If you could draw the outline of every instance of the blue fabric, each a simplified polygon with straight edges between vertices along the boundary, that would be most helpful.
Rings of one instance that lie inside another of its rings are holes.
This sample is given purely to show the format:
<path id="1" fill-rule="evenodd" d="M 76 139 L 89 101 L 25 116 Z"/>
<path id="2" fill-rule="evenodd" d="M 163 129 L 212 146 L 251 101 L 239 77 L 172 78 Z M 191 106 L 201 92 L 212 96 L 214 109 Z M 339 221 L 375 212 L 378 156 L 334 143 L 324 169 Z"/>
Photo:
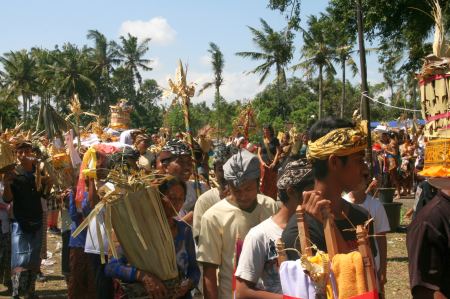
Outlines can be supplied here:
<path id="1" fill-rule="evenodd" d="M 84 217 L 88 215 L 90 211 L 90 206 L 88 198 L 88 193 L 85 191 L 84 196 L 82 203 L 82 213 L 77 210 L 75 199 L 75 195 L 72 190 L 69 195 L 69 214 L 72 221 L 70 226 L 71 232 L 69 243 L 69 247 L 74 248 L 84 248 L 85 246 L 87 231 L 85 228 L 75 239 L 72 235 L 74 232 L 84 219 Z"/>
<path id="2" fill-rule="evenodd" d="M 11 268 L 13 269 L 19 267 L 29 270 L 39 270 L 41 261 L 40 256 L 43 235 L 42 230 L 42 225 L 37 231 L 33 232 L 26 232 L 22 230 L 18 222 L 13 221 L 11 225 Z"/>
<path id="3" fill-rule="evenodd" d="M 188 278 L 193 281 L 194 286 L 198 285 L 200 277 L 200 270 L 196 260 L 195 247 L 191 229 L 184 221 L 175 220 L 177 225 L 178 232 L 174 240 L 176 253 L 176 260 L 181 279 Z M 107 277 L 118 278 L 126 282 L 136 282 L 136 267 L 129 265 L 126 257 L 122 255 L 119 259 L 112 258 L 105 267 L 105 273 Z M 123 253 L 120 247 L 118 250 L 118 254 Z"/>

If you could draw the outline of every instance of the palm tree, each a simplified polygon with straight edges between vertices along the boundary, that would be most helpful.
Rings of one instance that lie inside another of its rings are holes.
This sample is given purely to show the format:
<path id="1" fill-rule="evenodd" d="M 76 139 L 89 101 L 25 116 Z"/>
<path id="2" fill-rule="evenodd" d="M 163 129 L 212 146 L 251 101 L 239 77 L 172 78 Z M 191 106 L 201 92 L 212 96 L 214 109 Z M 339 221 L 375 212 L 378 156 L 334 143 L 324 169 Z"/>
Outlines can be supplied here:
<path id="1" fill-rule="evenodd" d="M 262 52 L 237 52 L 236 55 L 258 61 L 263 61 L 263 63 L 250 72 L 253 73 L 259 73 L 261 76 L 259 83 L 262 84 L 270 73 L 271 68 L 275 66 L 276 72 L 276 81 L 279 86 L 287 84 L 285 70 L 288 64 L 291 60 L 293 56 L 293 35 L 290 31 L 282 32 L 276 32 L 270 27 L 264 19 L 260 19 L 263 29 L 259 30 L 249 26 L 248 27 L 253 35 L 253 40 L 256 45 Z"/>
<path id="2" fill-rule="evenodd" d="M 319 19 L 315 16 L 310 16 L 307 23 L 308 25 L 308 30 L 302 29 L 304 41 L 304 44 L 301 50 L 302 56 L 302 61 L 298 64 L 293 66 L 293 70 L 303 69 L 305 72 L 305 76 L 311 77 L 316 72 L 318 72 L 319 90 L 319 105 L 318 118 L 321 119 L 323 110 L 323 71 L 325 70 L 329 75 L 333 75 L 336 73 L 331 60 L 335 57 L 334 50 L 327 43 L 326 33 L 328 29 L 323 18 Z"/>
<path id="3" fill-rule="evenodd" d="M 217 125 L 217 129 L 221 128 L 221 119 L 223 116 L 221 109 L 221 104 L 222 98 L 220 94 L 220 87 L 223 83 L 224 80 L 223 77 L 224 59 L 223 54 L 218 46 L 214 43 L 210 42 L 208 51 L 211 55 L 211 61 L 213 69 L 214 75 L 214 81 L 204 83 L 200 90 L 198 91 L 198 95 L 200 95 L 207 89 L 213 86 L 215 87 L 215 99 L 214 103 L 216 115 Z"/>
<path id="4" fill-rule="evenodd" d="M 208 51 L 211 55 L 211 61 L 214 73 L 214 81 L 204 83 L 201 89 L 199 90 L 198 95 L 201 95 L 204 91 L 214 85 L 216 93 L 215 96 L 216 99 L 220 97 L 220 87 L 223 83 L 223 76 L 222 76 L 224 65 L 224 59 L 223 54 L 219 48 L 214 42 L 210 42 Z"/>
<path id="5" fill-rule="evenodd" d="M 139 68 L 145 71 L 150 71 L 153 69 L 149 65 L 151 62 L 151 60 L 143 58 L 149 49 L 148 45 L 151 39 L 147 38 L 143 40 L 139 43 L 137 37 L 133 36 L 128 33 L 127 37 L 121 36 L 120 38 L 121 42 L 121 46 L 117 46 L 118 52 L 118 56 L 120 60 L 123 64 L 125 68 L 132 71 L 137 80 L 140 86 L 142 83 L 142 77 L 139 72 Z"/>
<path id="6" fill-rule="evenodd" d="M 85 47 L 80 50 L 76 46 L 69 43 L 64 45 L 62 51 L 58 49 L 54 51 L 54 56 L 55 62 L 51 67 L 55 73 L 58 89 L 58 95 L 65 100 L 72 99 L 76 93 L 79 95 L 81 101 L 91 108 L 92 104 L 92 94 L 96 89 L 96 85 L 92 77 L 92 67 L 91 67 L 88 54 L 89 50 Z"/>
<path id="7" fill-rule="evenodd" d="M 344 116 L 344 108 L 346 96 L 346 67 L 348 66 L 352 72 L 353 77 L 358 73 L 358 68 L 355 62 L 352 57 L 352 55 L 355 51 L 352 50 L 353 45 L 344 45 L 336 48 L 335 53 L 333 60 L 340 65 L 342 74 L 342 96 L 340 106 L 340 117 L 343 118 Z"/>
<path id="8" fill-rule="evenodd" d="M 276 71 L 276 83 L 279 93 L 279 101 L 278 105 L 281 111 L 282 118 L 286 118 L 285 108 L 282 102 L 282 98 L 280 95 L 281 89 L 285 87 L 287 83 L 285 71 L 287 66 L 293 57 L 294 46 L 293 45 L 293 34 L 289 30 L 278 32 L 271 28 L 264 19 L 260 19 L 262 26 L 262 31 L 249 26 L 248 27 L 253 35 L 252 39 L 261 52 L 237 52 L 236 55 L 258 61 L 262 61 L 262 63 L 250 72 L 253 73 L 257 73 L 261 75 L 259 83 L 262 84 L 270 73 L 271 69 L 274 67 Z"/>
<path id="9" fill-rule="evenodd" d="M 32 99 L 32 97 L 36 90 L 38 82 L 36 76 L 36 60 L 25 50 L 21 50 L 21 51 L 5 53 L 3 57 L 0 57 L 0 61 L 3 65 L 4 71 L 0 71 L 2 78 L 2 84 L 7 91 L 5 95 L 9 98 L 21 96 L 23 109 L 22 114 L 23 121 L 26 121 L 28 117 L 27 113 L 28 109 L 28 104 Z"/>
<path id="10" fill-rule="evenodd" d="M 120 61 L 118 54 L 117 46 L 115 42 L 108 42 L 106 37 L 103 34 L 96 30 L 89 30 L 86 38 L 93 40 L 95 45 L 94 46 L 91 57 L 91 62 L 93 65 L 93 71 L 96 78 L 98 97 L 98 111 L 102 111 L 106 108 L 107 100 L 111 98 L 110 89 L 108 88 L 110 83 L 110 77 L 115 65 L 119 65 Z"/>

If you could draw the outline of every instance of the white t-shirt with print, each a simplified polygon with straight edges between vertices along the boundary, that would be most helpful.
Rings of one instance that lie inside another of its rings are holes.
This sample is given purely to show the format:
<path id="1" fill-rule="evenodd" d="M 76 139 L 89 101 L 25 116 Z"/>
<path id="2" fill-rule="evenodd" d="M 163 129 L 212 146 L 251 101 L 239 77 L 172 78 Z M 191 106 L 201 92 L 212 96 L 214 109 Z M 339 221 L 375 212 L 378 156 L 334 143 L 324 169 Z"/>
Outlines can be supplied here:
<path id="1" fill-rule="evenodd" d="M 382 203 L 378 199 L 371 196 L 371 195 L 367 194 L 365 199 L 363 203 L 359 204 L 358 205 L 366 209 L 374 220 L 374 233 L 376 234 L 388 232 L 390 231 L 390 227 L 386 212 Z M 380 267 L 380 256 L 378 253 L 375 257 L 375 263 L 378 270 Z M 351 203 L 353 203 L 349 198 L 349 194 L 344 195 L 344 199 Z M 376 241 L 375 243 L 376 247 L 378 252 L 380 252 Z"/>
<path id="2" fill-rule="evenodd" d="M 257 288 L 273 293 L 282 294 L 278 263 L 277 259 L 278 255 L 276 249 L 276 241 L 281 237 L 283 230 L 273 221 L 272 216 L 251 229 L 245 238 L 237 269 L 235 275 L 240 278 L 257 284 Z"/>

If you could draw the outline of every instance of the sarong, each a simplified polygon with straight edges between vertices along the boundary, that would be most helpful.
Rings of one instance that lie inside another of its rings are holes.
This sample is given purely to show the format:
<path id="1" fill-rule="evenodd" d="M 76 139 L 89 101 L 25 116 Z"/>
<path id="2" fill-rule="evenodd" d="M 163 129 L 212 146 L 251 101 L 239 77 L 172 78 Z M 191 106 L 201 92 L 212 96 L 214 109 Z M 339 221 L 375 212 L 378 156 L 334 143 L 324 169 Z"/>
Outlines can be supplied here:
<path id="1" fill-rule="evenodd" d="M 260 192 L 265 195 L 270 197 L 275 200 L 277 200 L 277 185 L 276 187 L 277 179 L 277 166 L 272 169 L 265 167 L 261 164 L 260 168 L 261 172 L 261 179 Z"/>

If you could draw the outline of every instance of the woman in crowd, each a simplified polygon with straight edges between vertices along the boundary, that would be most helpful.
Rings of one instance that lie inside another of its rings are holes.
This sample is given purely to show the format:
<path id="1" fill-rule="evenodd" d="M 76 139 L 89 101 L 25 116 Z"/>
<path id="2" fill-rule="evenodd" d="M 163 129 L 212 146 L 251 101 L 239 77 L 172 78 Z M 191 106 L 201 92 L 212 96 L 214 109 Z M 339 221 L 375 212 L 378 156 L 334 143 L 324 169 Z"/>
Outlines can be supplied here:
<path id="1" fill-rule="evenodd" d="M 190 292 L 198 284 L 200 276 L 200 271 L 196 261 L 195 248 L 191 228 L 184 222 L 176 219 L 177 213 L 181 208 L 185 200 L 186 188 L 185 183 L 176 177 L 171 177 L 159 186 L 159 190 L 162 195 L 162 204 L 173 236 L 179 273 L 182 280 L 181 286 L 177 291 L 176 298 L 180 298 L 187 299 L 192 298 Z M 105 271 L 106 275 L 120 281 L 120 287 L 116 288 L 115 298 L 136 298 L 149 295 L 153 298 L 163 298 L 169 291 L 155 273 L 150 273 L 140 270 L 137 265 L 130 265 L 125 257 L 121 255 L 120 259 L 112 258 L 106 266 Z M 117 252 L 121 252 L 120 245 Z"/>
<path id="2" fill-rule="evenodd" d="M 279 140 L 274 136 L 274 128 L 270 125 L 265 125 L 263 129 L 263 140 L 258 149 L 258 157 L 260 161 L 261 177 L 261 184 L 260 189 L 261 193 L 275 199 L 277 198 L 277 189 L 276 185 L 277 179 L 277 171 L 279 159 L 281 153 L 281 149 Z"/>

